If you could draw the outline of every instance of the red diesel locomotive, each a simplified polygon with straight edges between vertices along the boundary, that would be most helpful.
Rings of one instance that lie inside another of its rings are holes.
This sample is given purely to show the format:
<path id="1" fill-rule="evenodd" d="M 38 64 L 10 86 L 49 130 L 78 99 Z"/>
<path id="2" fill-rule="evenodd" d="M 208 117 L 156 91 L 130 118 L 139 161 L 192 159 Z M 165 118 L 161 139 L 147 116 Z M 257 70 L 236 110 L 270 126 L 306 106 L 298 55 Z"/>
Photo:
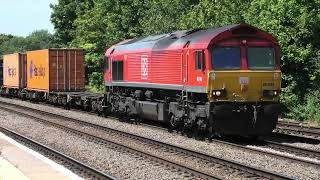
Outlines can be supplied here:
<path id="1" fill-rule="evenodd" d="M 272 35 L 246 24 L 237 24 L 214 29 L 201 29 L 178 31 L 172 33 L 127 40 L 121 42 L 109 48 L 106 52 L 105 81 L 106 91 L 103 105 L 107 113 L 114 113 L 122 118 L 134 120 L 146 119 L 167 122 L 171 127 L 179 130 L 239 135 L 261 135 L 269 133 L 275 128 L 280 111 L 279 96 L 281 84 L 280 57 L 280 48 L 277 41 Z"/>

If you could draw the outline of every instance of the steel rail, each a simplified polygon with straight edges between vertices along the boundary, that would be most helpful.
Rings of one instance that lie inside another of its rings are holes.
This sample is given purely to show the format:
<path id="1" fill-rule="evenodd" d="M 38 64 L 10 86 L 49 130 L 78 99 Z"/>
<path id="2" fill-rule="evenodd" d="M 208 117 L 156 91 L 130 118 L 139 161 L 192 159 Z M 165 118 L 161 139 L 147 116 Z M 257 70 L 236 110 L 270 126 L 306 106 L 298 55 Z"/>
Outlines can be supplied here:
<path id="1" fill-rule="evenodd" d="M 85 175 L 93 178 L 94 179 L 106 179 L 115 180 L 116 178 L 110 175 L 98 170 L 88 166 L 85 164 L 81 162 L 51 148 L 20 134 L 6 128 L 2 127 L 0 127 L 0 131 L 7 135 L 8 136 L 13 138 L 14 139 L 29 145 L 35 148 L 41 152 L 44 152 L 48 157 L 48 155 L 54 158 L 54 159 L 58 159 L 63 161 L 63 163 L 68 165 L 75 169 L 77 169 L 76 172 L 80 172 Z"/>
<path id="2" fill-rule="evenodd" d="M 195 157 L 203 159 L 208 161 L 213 162 L 220 164 L 224 164 L 224 166 L 239 170 L 251 174 L 251 176 L 256 175 L 260 177 L 262 177 L 270 179 L 290 179 L 292 178 L 286 176 L 265 170 L 259 169 L 251 166 L 243 165 L 234 161 L 227 160 L 217 157 L 198 152 L 188 149 L 176 146 L 172 144 L 165 143 L 151 139 L 150 139 L 136 135 L 130 133 L 117 130 L 95 124 L 80 120 L 80 119 L 71 118 L 57 114 L 52 113 L 36 109 L 15 104 L 5 103 L 9 105 L 22 108 L 22 109 L 31 111 L 36 112 L 36 113 L 53 117 L 69 121 L 71 121 L 79 123 L 110 132 L 116 133 L 129 138 L 139 139 L 143 141 L 149 141 L 149 143 L 157 144 L 159 146 L 164 146 L 167 148 Z M 25 113 L 17 112 L 18 113 L 23 115 Z M 32 117 L 35 118 L 39 119 L 39 117 Z M 77 133 L 81 133 L 83 132 L 79 132 Z M 15 110 L 10 110 L 13 111 Z"/>
<path id="3" fill-rule="evenodd" d="M 258 154 L 265 155 L 273 157 L 278 158 L 292 162 L 308 165 L 309 166 L 320 167 L 320 163 L 315 161 L 308 160 L 297 157 L 281 154 L 275 152 L 271 152 L 260 149 L 255 148 L 253 147 L 249 147 L 245 145 L 234 142 L 218 140 L 216 139 L 212 139 L 212 142 L 218 143 L 220 144 L 229 146 L 235 148 L 242 149 L 246 151 L 253 152 Z M 283 152 L 285 152 L 290 153 L 294 155 L 318 159 L 319 162 L 320 160 L 320 152 L 298 147 L 278 143 L 271 141 L 264 140 L 260 140 L 255 142 L 254 142 L 253 146 L 256 145 L 260 145 L 257 147 L 269 148 Z M 252 144 L 247 144 L 250 145 Z"/>
<path id="4" fill-rule="evenodd" d="M 299 147 L 291 145 L 279 143 L 277 141 L 271 140 L 265 137 L 260 140 L 252 141 L 251 140 L 249 144 L 245 142 L 238 142 L 227 140 L 210 139 L 209 141 L 212 142 L 229 146 L 258 153 L 273 156 L 276 158 L 282 158 L 282 159 L 313 166 L 319 167 L 320 163 L 318 162 L 303 159 L 296 157 L 286 155 L 273 152 L 268 152 L 263 150 L 245 146 L 248 145 L 257 145 L 261 147 L 271 148 L 278 151 L 283 152 L 289 153 L 297 156 L 304 157 L 313 158 L 319 161 L 320 161 L 320 151 L 318 151 L 306 148 Z M 311 144 L 320 144 L 320 140 L 312 139 L 304 137 L 288 135 L 284 134 L 277 134 L 279 135 L 289 137 L 292 139 Z M 163 131 L 167 131 L 167 129 L 162 127 L 157 126 L 144 123 L 142 123 L 143 125 L 144 126 Z"/>
<path id="5" fill-rule="evenodd" d="M 265 142 L 267 146 L 268 146 L 274 149 L 277 149 L 283 152 L 288 152 L 293 154 L 316 159 L 319 161 L 320 161 L 320 151 L 318 151 L 310 149 L 294 146 L 286 144 L 282 144 L 271 140 L 264 140 L 261 142 Z M 320 167 L 320 163 L 316 163 L 314 162 L 310 164 L 313 164 L 317 166 Z"/>
<path id="6" fill-rule="evenodd" d="M 320 135 L 320 127 L 313 126 L 309 126 L 297 123 L 292 122 L 278 121 L 277 125 L 281 126 L 294 127 L 302 129 L 311 131 L 316 132 L 318 132 Z"/>
<path id="7" fill-rule="evenodd" d="M 67 131 L 83 137 L 88 137 L 89 140 L 92 140 L 108 146 L 114 149 L 120 150 L 124 152 L 129 152 L 136 155 L 143 156 L 153 161 L 162 164 L 166 164 L 164 165 L 170 167 L 173 169 L 177 169 L 181 171 L 182 172 L 186 172 L 192 175 L 193 176 L 198 177 L 202 179 L 222 179 L 222 178 L 208 174 L 199 170 L 195 170 L 180 164 L 173 162 L 167 160 L 160 157 L 155 156 L 149 153 L 144 152 L 127 146 L 119 143 L 100 138 L 100 137 L 83 132 L 79 130 L 73 129 L 66 126 L 49 121 L 29 114 L 8 108 L 6 108 L 0 105 L 0 108 L 26 117 L 31 118 L 40 122 L 52 125 L 53 126 Z M 48 116 L 52 116 L 57 117 L 53 114 L 48 113 L 44 113 Z"/>
<path id="8" fill-rule="evenodd" d="M 299 136 L 290 134 L 286 134 L 277 132 L 273 132 L 267 136 L 265 136 L 265 138 L 270 139 L 270 138 L 273 139 L 286 139 L 287 141 L 298 142 L 310 144 L 320 144 L 320 139 L 316 139 L 308 137 L 303 136 Z"/>
<path id="9" fill-rule="evenodd" d="M 304 129 L 300 127 L 295 126 L 291 126 L 285 125 L 287 126 L 280 125 L 279 124 L 275 130 L 275 132 L 286 134 L 293 135 L 291 134 L 296 135 L 303 136 L 312 137 L 317 139 L 320 138 L 320 132 L 314 130 Z"/>

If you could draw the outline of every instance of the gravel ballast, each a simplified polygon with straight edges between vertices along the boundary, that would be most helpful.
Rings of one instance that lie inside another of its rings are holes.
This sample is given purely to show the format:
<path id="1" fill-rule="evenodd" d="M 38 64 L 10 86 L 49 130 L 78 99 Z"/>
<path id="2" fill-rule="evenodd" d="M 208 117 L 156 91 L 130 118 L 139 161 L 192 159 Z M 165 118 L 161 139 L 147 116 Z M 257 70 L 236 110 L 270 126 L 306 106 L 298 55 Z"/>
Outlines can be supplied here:
<path id="1" fill-rule="evenodd" d="M 183 179 L 185 178 L 181 172 L 175 172 L 164 166 L 151 161 L 147 161 L 144 159 L 130 153 L 121 152 L 97 143 L 86 140 L 79 136 L 68 133 L 58 128 L 52 127 L 42 123 L 37 122 L 28 118 L 15 115 L 6 111 L 0 110 L 0 121 L 2 126 L 24 135 L 30 138 L 66 154 L 87 164 L 95 168 L 110 174 L 120 179 Z"/>
<path id="2" fill-rule="evenodd" d="M 177 153 L 177 152 L 162 146 L 157 146 L 153 143 L 142 141 L 135 138 L 130 138 L 122 134 L 118 134 L 113 132 L 107 131 L 102 130 L 102 129 L 84 125 L 77 122 L 61 119 L 52 118 L 51 116 L 40 115 L 36 115 L 32 113 L 32 115 L 41 118 L 43 118 L 47 121 L 64 126 L 68 127 L 68 128 L 87 133 L 115 143 L 120 143 L 128 147 L 159 157 L 170 161 L 176 163 L 181 164 L 187 167 L 210 174 L 223 179 L 248 179 L 248 174 L 242 171 L 238 171 L 235 169 L 232 170 L 233 173 L 230 173 L 230 169 L 225 167 L 220 164 L 205 161 L 201 158 L 194 157 L 194 156 Z"/>
<path id="3" fill-rule="evenodd" d="M 310 167 L 304 165 L 292 163 L 291 161 L 287 161 L 255 153 L 244 152 L 243 150 L 233 149 L 225 145 L 213 143 L 209 143 L 192 139 L 176 134 L 171 134 L 167 132 L 162 130 L 149 127 L 136 125 L 120 122 L 116 120 L 112 119 L 104 118 L 80 112 L 66 110 L 58 108 L 51 107 L 39 104 L 35 104 L 27 102 L 23 102 L 19 100 L 0 98 L 1 101 L 4 101 L 34 108 L 55 113 L 74 118 L 76 118 L 108 127 L 119 130 L 158 140 L 194 150 L 216 156 L 236 161 L 245 164 L 260 168 L 262 168 L 284 174 L 288 176 L 300 179 L 318 179 L 320 176 L 320 168 Z M 314 146 L 320 146 L 319 144 Z"/>

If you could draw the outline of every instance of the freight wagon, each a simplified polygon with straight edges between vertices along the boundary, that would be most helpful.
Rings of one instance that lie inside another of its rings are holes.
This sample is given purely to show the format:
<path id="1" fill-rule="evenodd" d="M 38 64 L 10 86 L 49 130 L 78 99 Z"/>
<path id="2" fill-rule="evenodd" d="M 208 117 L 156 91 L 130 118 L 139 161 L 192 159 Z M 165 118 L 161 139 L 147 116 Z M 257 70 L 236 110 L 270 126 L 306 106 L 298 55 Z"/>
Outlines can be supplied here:
<path id="1" fill-rule="evenodd" d="M 52 48 L 50 49 L 46 49 L 33 51 L 29 51 L 25 54 L 21 53 L 12 54 L 8 55 L 4 55 L 4 65 L 3 70 L 4 84 L 1 89 L 1 94 L 3 95 L 20 97 L 20 98 L 38 101 L 45 100 L 54 103 L 65 101 L 66 98 L 72 99 L 76 96 L 79 100 L 80 94 L 84 95 L 83 92 L 85 88 L 84 59 L 84 54 L 83 49 L 64 49 Z"/>
<path id="2" fill-rule="evenodd" d="M 102 94 L 85 92 L 85 81 L 84 58 L 84 54 L 83 49 L 64 49 L 52 48 L 50 49 L 46 49 L 33 51 L 29 51 L 25 54 L 19 53 L 4 56 L 5 66 L 2 68 L 5 72 L 4 76 L 5 80 L 5 85 L 1 87 L 1 95 L 17 97 L 24 99 L 28 99 L 32 101 L 44 101 L 56 105 L 62 105 L 67 108 L 74 107 L 80 107 L 86 110 L 96 111 L 98 107 L 97 103 L 98 99 L 103 99 L 104 95 Z"/>

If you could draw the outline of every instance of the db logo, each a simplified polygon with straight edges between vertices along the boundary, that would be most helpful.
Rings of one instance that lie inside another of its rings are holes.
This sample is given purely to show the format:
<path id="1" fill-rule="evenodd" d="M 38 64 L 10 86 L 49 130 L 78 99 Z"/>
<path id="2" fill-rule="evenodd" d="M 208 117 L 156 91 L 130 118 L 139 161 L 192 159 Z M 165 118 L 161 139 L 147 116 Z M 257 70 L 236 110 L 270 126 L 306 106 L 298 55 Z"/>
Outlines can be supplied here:
<path id="1" fill-rule="evenodd" d="M 142 56 L 141 59 L 141 79 L 145 80 L 148 79 L 148 57 L 146 56 Z"/>
<path id="2" fill-rule="evenodd" d="M 244 85 L 248 85 L 249 83 L 249 77 L 240 77 L 239 80 L 239 84 Z"/>

